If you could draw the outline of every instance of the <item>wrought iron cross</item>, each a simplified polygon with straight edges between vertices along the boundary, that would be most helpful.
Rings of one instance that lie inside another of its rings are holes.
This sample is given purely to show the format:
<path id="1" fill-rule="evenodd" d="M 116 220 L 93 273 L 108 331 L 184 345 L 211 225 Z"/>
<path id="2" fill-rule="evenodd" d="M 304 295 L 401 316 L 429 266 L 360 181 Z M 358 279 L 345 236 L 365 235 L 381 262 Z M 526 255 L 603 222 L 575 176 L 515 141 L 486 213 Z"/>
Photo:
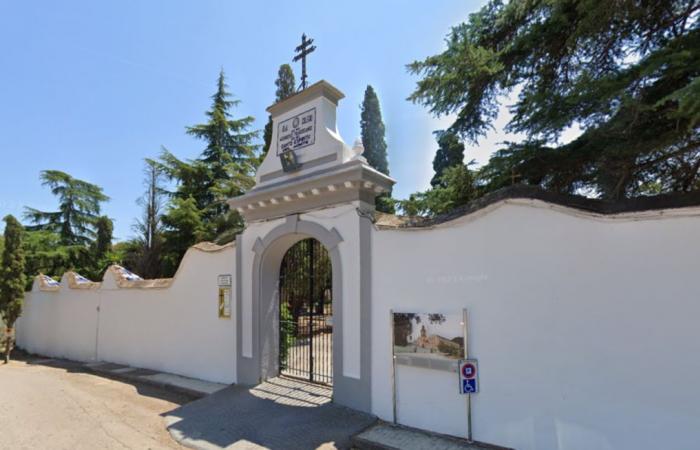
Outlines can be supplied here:
<path id="1" fill-rule="evenodd" d="M 302 61 L 302 68 L 301 83 L 299 89 L 302 90 L 307 87 L 306 57 L 306 56 L 315 51 L 316 47 L 312 45 L 314 39 L 307 39 L 306 35 L 302 34 L 302 43 L 294 49 L 297 54 L 293 59 L 294 63 L 300 60 Z"/>

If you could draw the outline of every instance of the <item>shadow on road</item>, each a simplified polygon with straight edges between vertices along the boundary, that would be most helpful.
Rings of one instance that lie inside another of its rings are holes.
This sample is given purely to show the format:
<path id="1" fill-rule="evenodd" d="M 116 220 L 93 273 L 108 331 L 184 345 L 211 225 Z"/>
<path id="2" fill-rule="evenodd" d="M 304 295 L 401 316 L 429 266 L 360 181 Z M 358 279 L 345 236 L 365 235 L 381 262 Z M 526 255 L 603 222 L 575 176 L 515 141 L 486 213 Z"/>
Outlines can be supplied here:
<path id="1" fill-rule="evenodd" d="M 134 380 L 126 379 L 116 375 L 112 376 L 108 373 L 99 373 L 89 370 L 85 367 L 84 363 L 62 359 L 44 357 L 40 355 L 30 354 L 20 349 L 15 349 L 12 354 L 12 359 L 16 361 L 20 361 L 30 365 L 42 366 L 65 370 L 70 373 L 82 373 L 100 378 L 109 379 L 133 386 L 137 392 L 141 395 L 168 401 L 179 405 L 183 405 L 194 400 L 199 397 L 182 392 L 177 392 Z M 2 366 L 0 363 L 0 371 Z"/>
<path id="2" fill-rule="evenodd" d="M 164 414 L 171 435 L 180 443 L 191 447 L 203 449 L 225 448 L 237 443 L 237 448 L 245 448 L 246 444 L 272 449 L 314 449 L 325 445 L 325 448 L 350 448 L 350 437 L 376 422 L 373 416 L 334 404 L 330 400 L 330 389 L 283 378 L 276 378 L 254 387 L 232 386 Z"/>

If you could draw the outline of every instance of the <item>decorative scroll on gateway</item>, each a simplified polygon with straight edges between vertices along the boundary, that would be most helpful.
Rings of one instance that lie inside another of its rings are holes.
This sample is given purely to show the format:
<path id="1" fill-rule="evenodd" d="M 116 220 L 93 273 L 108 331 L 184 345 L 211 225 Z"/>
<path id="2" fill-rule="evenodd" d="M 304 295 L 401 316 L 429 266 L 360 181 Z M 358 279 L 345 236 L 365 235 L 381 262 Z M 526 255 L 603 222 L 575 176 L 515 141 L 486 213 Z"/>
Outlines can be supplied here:
<path id="1" fill-rule="evenodd" d="M 316 110 L 317 109 L 313 108 L 304 112 L 285 120 L 278 124 L 277 155 L 291 151 L 295 151 L 314 144 L 315 140 Z"/>

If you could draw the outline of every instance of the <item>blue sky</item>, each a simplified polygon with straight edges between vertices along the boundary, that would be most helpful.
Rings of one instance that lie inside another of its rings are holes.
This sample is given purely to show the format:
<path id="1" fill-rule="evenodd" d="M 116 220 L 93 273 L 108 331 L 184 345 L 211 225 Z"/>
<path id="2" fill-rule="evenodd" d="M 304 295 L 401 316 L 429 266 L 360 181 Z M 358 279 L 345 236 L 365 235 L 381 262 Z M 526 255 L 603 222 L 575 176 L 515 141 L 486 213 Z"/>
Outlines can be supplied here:
<path id="1" fill-rule="evenodd" d="M 346 94 L 338 113 L 340 133 L 349 144 L 359 135 L 359 107 L 366 84 L 372 84 L 379 95 L 386 125 L 391 173 L 398 181 L 394 194 L 400 198 L 426 188 L 432 175 L 431 163 L 436 147 L 431 131 L 447 126 L 449 119 L 435 119 L 424 108 L 405 101 L 417 79 L 406 72 L 405 64 L 442 51 L 448 30 L 482 5 L 484 1 L 443 0 L 434 2 L 400 0 L 336 2 L 322 1 L 201 1 L 15 2 L 0 0 L 0 155 L 0 214 L 21 215 L 24 205 L 50 210 L 56 208 L 56 200 L 38 180 L 40 170 L 57 169 L 102 186 L 111 199 L 103 211 L 115 220 L 115 237 L 122 240 L 132 235 L 131 225 L 140 211 L 135 201 L 142 193 L 143 158 L 156 156 L 162 144 L 181 158 L 195 158 L 203 144 L 184 134 L 185 126 L 203 122 L 219 69 L 224 68 L 231 91 L 243 102 L 234 114 L 256 116 L 256 128 L 262 129 L 267 117 L 265 110 L 274 98 L 274 82 L 279 64 L 290 62 L 302 32 L 314 38 L 318 50 L 309 57 L 310 82 L 326 79 Z M 476 148 L 468 147 L 467 158 L 484 162 L 504 136 L 495 131 Z M 497 130 L 506 122 L 498 120 Z M 293 65 L 298 78 L 300 67 Z"/>

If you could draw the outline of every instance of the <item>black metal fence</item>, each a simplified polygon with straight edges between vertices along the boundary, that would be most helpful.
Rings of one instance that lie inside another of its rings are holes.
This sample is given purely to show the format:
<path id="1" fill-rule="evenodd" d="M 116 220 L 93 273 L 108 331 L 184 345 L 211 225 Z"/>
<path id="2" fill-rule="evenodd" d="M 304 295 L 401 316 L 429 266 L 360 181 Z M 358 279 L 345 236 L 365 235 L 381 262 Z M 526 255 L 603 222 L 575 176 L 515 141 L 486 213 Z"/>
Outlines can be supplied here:
<path id="1" fill-rule="evenodd" d="M 280 272 L 280 301 L 279 322 L 280 330 L 279 365 L 281 374 L 324 384 L 332 384 L 332 269 L 330 259 L 326 249 L 316 239 L 306 239 L 297 243 L 288 250 L 283 259 Z"/>

